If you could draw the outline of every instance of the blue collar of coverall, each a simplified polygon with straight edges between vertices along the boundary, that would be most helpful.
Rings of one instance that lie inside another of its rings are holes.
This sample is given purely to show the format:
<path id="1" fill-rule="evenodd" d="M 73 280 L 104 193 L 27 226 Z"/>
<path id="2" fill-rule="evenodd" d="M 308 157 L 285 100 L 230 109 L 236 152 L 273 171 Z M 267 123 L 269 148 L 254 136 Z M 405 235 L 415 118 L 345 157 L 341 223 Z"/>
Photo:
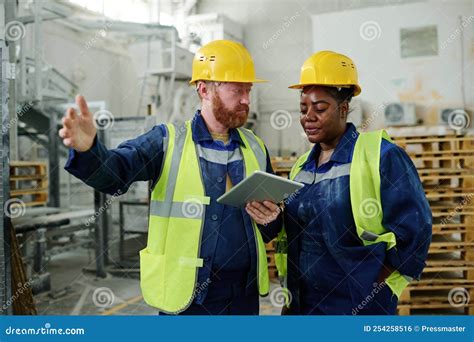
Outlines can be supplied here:
<path id="1" fill-rule="evenodd" d="M 356 141 L 359 134 L 355 126 L 351 123 L 346 123 L 346 130 L 342 137 L 338 143 L 332 155 L 331 156 L 330 161 L 344 164 L 345 163 L 349 163 L 351 160 L 353 149 Z M 308 164 L 316 159 L 322 149 L 319 143 L 314 145 L 308 157 L 301 167 L 304 168 Z"/>
<path id="2" fill-rule="evenodd" d="M 193 141 L 195 142 L 208 141 L 212 141 L 213 139 L 201 114 L 201 110 L 197 110 L 193 119 L 192 120 L 192 133 Z M 237 142 L 242 145 L 244 144 L 237 130 L 233 128 L 229 130 L 229 143 L 233 142 L 233 141 Z"/>

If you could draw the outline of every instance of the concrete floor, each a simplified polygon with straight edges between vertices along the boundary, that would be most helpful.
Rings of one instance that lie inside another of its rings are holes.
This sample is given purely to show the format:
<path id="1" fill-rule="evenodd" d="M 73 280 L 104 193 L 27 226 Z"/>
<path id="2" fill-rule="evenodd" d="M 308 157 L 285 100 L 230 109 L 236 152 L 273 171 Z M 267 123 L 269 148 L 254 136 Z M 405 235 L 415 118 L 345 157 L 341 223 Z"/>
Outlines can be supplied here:
<path id="1" fill-rule="evenodd" d="M 105 278 L 96 278 L 93 272 L 83 270 L 90 269 L 94 266 L 94 252 L 83 249 L 73 251 L 56 256 L 48 263 L 47 268 L 51 274 L 52 290 L 35 296 L 39 315 L 157 315 L 157 310 L 147 305 L 142 298 L 137 273 L 125 274 L 125 276 L 109 275 Z M 260 315 L 280 315 L 281 308 L 271 305 L 270 296 L 260 299 Z M 276 281 L 271 281 L 271 291 L 279 287 Z"/>

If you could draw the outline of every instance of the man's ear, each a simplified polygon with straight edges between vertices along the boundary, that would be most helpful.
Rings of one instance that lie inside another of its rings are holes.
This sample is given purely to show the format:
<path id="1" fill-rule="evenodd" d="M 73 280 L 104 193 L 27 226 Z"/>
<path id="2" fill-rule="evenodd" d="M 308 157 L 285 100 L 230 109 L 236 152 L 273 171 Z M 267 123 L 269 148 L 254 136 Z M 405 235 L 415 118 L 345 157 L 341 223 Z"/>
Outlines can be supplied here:
<path id="1" fill-rule="evenodd" d="M 209 100 L 210 98 L 210 88 L 208 84 L 206 82 L 202 81 L 198 81 L 198 83 L 197 90 L 202 100 L 203 99 Z"/>

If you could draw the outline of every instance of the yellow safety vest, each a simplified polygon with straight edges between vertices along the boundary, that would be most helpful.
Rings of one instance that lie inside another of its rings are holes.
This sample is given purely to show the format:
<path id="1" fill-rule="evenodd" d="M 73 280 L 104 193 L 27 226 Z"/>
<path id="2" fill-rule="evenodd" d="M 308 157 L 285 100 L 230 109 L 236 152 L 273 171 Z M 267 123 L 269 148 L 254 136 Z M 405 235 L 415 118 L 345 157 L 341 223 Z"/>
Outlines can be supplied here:
<path id="1" fill-rule="evenodd" d="M 380 191 L 380 151 L 382 139 L 392 141 L 385 130 L 379 130 L 371 132 L 360 133 L 355 145 L 353 156 L 350 169 L 350 195 L 352 212 L 356 226 L 357 233 L 363 244 L 366 245 L 383 242 L 387 242 L 387 249 L 396 248 L 396 237 L 393 232 L 386 230 L 382 224 L 383 215 Z M 287 239 L 284 227 L 277 238 L 275 261 L 278 271 L 279 276 L 282 281 L 287 275 Z M 401 274 L 397 271 L 393 271 L 385 281 L 392 291 L 399 297 L 412 278 Z M 301 170 L 311 151 L 310 150 L 297 160 L 290 173 L 290 179 L 294 179 Z M 364 213 L 362 209 L 366 205 L 371 205 L 378 209 L 368 214 Z"/>
<path id="2" fill-rule="evenodd" d="M 178 127 L 171 124 L 167 124 L 166 153 L 160 177 L 151 194 L 147 247 L 140 251 L 140 263 L 141 289 L 146 303 L 166 313 L 179 313 L 187 309 L 194 299 L 199 268 L 203 266 L 203 259 L 199 257 L 203 224 L 204 224 L 205 206 L 210 204 L 210 198 L 206 196 L 196 146 L 192 138 L 191 120 Z M 248 129 L 237 129 L 244 144 L 241 148 L 246 176 L 257 170 L 266 170 L 267 155 L 263 142 Z M 257 263 L 258 287 L 260 296 L 267 295 L 269 290 L 269 279 L 265 245 L 255 222 L 252 220 L 257 249 L 258 262 Z"/>

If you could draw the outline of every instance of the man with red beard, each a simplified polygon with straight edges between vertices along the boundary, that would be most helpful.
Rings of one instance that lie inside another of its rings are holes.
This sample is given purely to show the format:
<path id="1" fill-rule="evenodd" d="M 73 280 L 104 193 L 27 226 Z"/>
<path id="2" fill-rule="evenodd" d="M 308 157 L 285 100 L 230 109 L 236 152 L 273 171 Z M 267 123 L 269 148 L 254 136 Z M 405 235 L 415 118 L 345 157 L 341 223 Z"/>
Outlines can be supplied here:
<path id="1" fill-rule="evenodd" d="M 272 235 L 264 233 L 281 229 L 280 209 L 272 202 L 254 203 L 259 210 L 259 217 L 255 222 L 244 208 L 236 208 L 217 203 L 219 197 L 255 170 L 273 172 L 265 145 L 252 131 L 242 128 L 248 118 L 250 93 L 253 83 L 264 82 L 256 78 L 252 59 L 249 53 L 241 44 L 226 40 L 218 40 L 205 45 L 195 54 L 191 84 L 195 86 L 202 105 L 193 119 L 182 124 L 164 124 L 155 126 L 152 130 L 134 139 L 126 141 L 114 149 L 108 150 L 97 138 L 93 117 L 83 97 L 77 96 L 76 101 L 80 111 L 80 116 L 70 107 L 62 120 L 63 128 L 58 132 L 64 143 L 71 150 L 65 169 L 97 190 L 108 194 L 125 193 L 133 182 L 152 180 L 152 187 L 147 247 L 140 252 L 141 287 L 145 301 L 163 314 L 211 315 L 226 314 L 258 315 L 259 311 L 259 295 L 266 296 L 269 290 L 268 270 L 264 242 Z"/>

